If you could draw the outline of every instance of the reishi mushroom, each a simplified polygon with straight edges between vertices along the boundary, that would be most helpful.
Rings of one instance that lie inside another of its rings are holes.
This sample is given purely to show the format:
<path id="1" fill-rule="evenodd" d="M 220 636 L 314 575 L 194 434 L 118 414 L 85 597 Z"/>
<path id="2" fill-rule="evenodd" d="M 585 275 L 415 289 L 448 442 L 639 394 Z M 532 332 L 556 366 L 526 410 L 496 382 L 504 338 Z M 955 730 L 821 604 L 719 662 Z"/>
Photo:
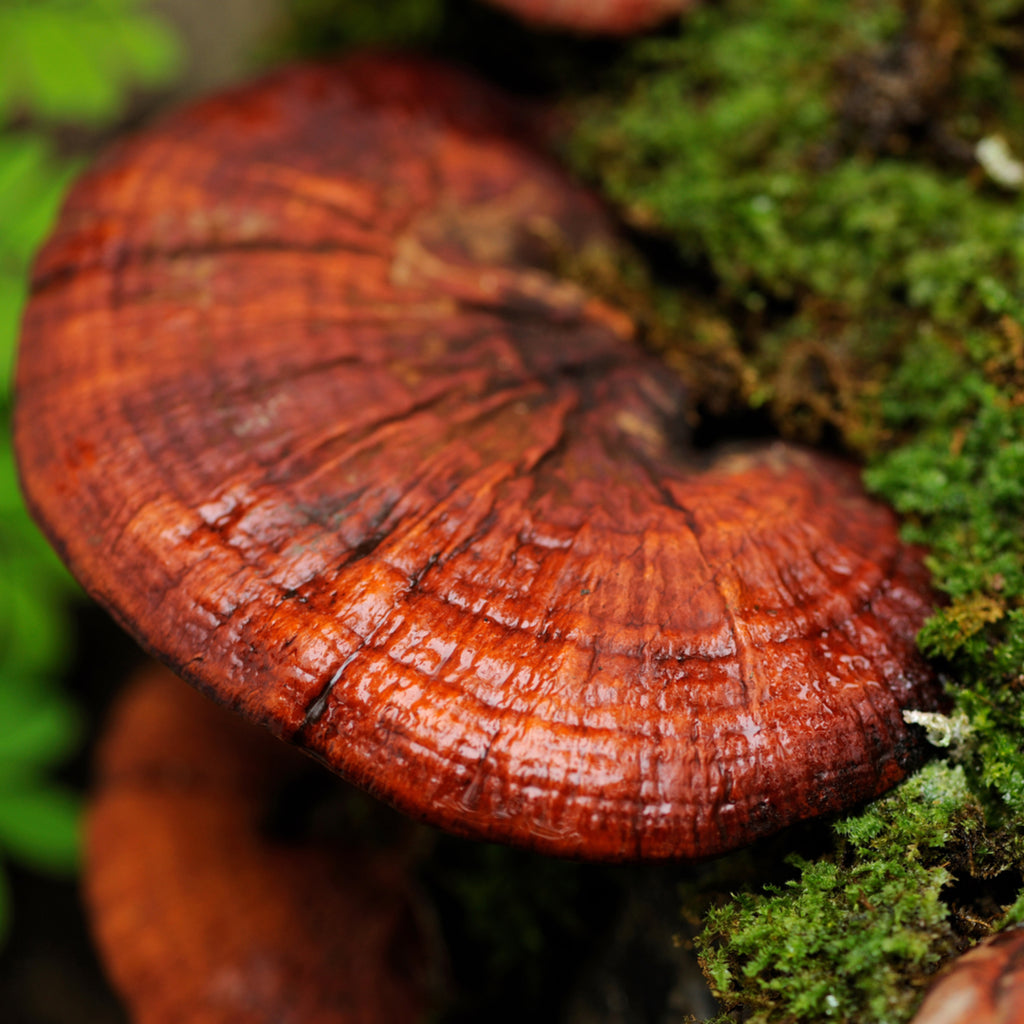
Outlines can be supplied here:
<path id="1" fill-rule="evenodd" d="M 566 29 L 574 32 L 616 35 L 623 35 L 651 28 L 692 7 L 696 0 L 488 0 L 491 4 L 504 9 L 536 27 Z"/>
<path id="2" fill-rule="evenodd" d="M 267 825 L 283 779 L 301 774 L 306 759 L 196 693 L 162 667 L 150 667 L 123 696 L 100 751 L 95 794 L 89 812 L 85 880 L 92 925 L 109 971 L 138 1024 L 273 1024 L 288 1021 L 316 1024 L 410 1024 L 424 1019 L 430 987 L 429 950 L 408 877 L 408 850 L 326 835 L 294 838 L 274 836 Z"/>
<path id="3" fill-rule="evenodd" d="M 204 691 L 315 755 L 344 777 L 413 816 L 466 836 L 504 841 L 564 856 L 610 860 L 706 857 L 883 792 L 916 764 L 920 748 L 901 711 L 941 707 L 940 689 L 913 642 L 932 600 L 920 552 L 899 542 L 894 514 L 863 494 L 855 466 L 778 443 L 710 457 L 692 450 L 685 436 L 686 395 L 670 372 L 635 346 L 628 317 L 558 277 L 546 263 L 552 251 L 608 244 L 612 231 L 599 205 L 538 150 L 529 113 L 476 80 L 424 61 L 355 57 L 339 65 L 294 68 L 190 107 L 118 148 L 77 184 L 36 267 L 17 370 L 15 437 L 25 492 L 38 520 L 80 581 L 148 648 Z"/>

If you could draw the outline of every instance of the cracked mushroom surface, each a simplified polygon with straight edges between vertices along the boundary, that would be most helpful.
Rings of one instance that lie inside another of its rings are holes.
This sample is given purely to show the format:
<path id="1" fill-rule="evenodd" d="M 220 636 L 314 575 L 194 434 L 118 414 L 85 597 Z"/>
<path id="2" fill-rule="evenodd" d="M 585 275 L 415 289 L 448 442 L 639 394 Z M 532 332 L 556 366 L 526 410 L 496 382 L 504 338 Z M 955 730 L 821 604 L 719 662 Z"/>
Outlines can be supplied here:
<path id="1" fill-rule="evenodd" d="M 137 1024 L 413 1024 L 424 1019 L 431 1000 L 431 958 L 409 878 L 409 850 L 351 837 L 360 831 L 343 822 L 293 835 L 273 825 L 276 804 L 288 799 L 287 781 L 309 784 L 309 761 L 199 695 L 162 667 L 151 666 L 121 698 L 99 752 L 96 786 L 87 821 L 85 889 L 93 929 L 107 969 Z"/>
<path id="2" fill-rule="evenodd" d="M 76 576 L 141 642 L 197 685 L 409 814 L 461 834 L 590 859 L 701 858 L 881 793 L 917 762 L 918 746 L 901 710 L 940 706 L 939 689 L 913 642 L 932 601 L 920 553 L 901 544 L 892 512 L 863 495 L 856 467 L 777 443 L 709 459 L 686 443 L 686 398 L 673 375 L 634 346 L 629 319 L 544 269 L 552 238 L 563 248 L 606 243 L 610 230 L 601 209 L 533 145 L 529 115 L 478 81 L 429 63 L 356 57 L 340 65 L 294 68 L 186 109 L 117 149 L 77 184 L 36 267 L 17 371 L 16 442 L 28 503 Z"/>

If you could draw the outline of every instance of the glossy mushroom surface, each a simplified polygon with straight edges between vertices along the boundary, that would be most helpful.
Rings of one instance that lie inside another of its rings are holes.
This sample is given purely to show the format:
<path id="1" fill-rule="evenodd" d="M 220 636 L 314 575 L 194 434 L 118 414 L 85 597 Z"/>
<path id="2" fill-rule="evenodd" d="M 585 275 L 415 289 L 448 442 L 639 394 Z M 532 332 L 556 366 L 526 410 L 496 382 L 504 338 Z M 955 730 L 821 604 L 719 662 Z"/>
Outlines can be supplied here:
<path id="1" fill-rule="evenodd" d="M 1010 928 L 985 940 L 959 958 L 929 991 L 912 1024 L 1017 1024 L 1024 1019 L 1024 928 Z"/>
<path id="2" fill-rule="evenodd" d="M 494 6 L 500 7 L 536 27 L 559 29 L 585 34 L 623 35 L 648 29 L 694 6 L 695 0 L 487 0 Z"/>
<path id="3" fill-rule="evenodd" d="M 903 776 L 918 754 L 901 709 L 937 707 L 941 695 L 913 640 L 931 605 L 921 554 L 900 544 L 893 513 L 863 495 L 856 468 L 779 444 L 708 461 L 685 442 L 686 399 L 676 378 L 633 345 L 628 318 L 557 278 L 543 261 L 552 248 L 577 248 L 608 238 L 600 208 L 532 146 L 526 116 L 481 83 L 429 64 L 356 58 L 341 66 L 297 68 L 188 109 L 123 146 L 77 184 L 37 265 L 17 371 L 16 442 L 28 502 L 74 573 L 144 644 L 198 685 L 408 813 L 455 832 L 573 856 L 609 859 L 704 857 L 878 794 Z"/>
<path id="4" fill-rule="evenodd" d="M 102 745 L 95 798 L 89 810 L 85 878 L 90 917 L 108 971 L 138 1024 L 413 1024 L 424 1019 L 428 1005 L 428 954 L 415 914 L 402 853 L 321 836 L 276 837 L 269 826 L 283 780 L 312 765 L 264 733 L 202 697 L 165 669 L 154 668 L 130 690 L 120 705 Z"/>

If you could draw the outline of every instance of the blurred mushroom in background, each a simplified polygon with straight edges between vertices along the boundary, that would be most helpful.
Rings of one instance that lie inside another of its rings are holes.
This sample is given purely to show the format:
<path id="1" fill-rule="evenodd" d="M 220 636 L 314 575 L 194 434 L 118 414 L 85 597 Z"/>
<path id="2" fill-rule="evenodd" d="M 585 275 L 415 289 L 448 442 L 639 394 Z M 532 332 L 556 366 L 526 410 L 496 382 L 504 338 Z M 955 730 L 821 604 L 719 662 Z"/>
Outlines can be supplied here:
<path id="1" fill-rule="evenodd" d="M 488 0 L 492 5 L 505 9 L 535 27 L 577 32 L 615 35 L 631 33 L 651 28 L 694 6 L 696 0 Z"/>
<path id="2" fill-rule="evenodd" d="M 312 766 L 292 751 L 190 690 L 167 670 L 154 666 L 143 672 L 122 698 L 101 747 L 95 795 L 89 813 L 85 883 L 93 925 L 110 974 L 139 1024 L 250 1024 L 291 1021 L 357 1024 L 412 1024 L 423 1019 L 436 992 L 437 942 L 427 942 L 425 911 L 409 880 L 409 830 L 384 842 L 366 826 L 343 816 L 329 829 L 294 835 L 274 825 L 279 804 Z"/>

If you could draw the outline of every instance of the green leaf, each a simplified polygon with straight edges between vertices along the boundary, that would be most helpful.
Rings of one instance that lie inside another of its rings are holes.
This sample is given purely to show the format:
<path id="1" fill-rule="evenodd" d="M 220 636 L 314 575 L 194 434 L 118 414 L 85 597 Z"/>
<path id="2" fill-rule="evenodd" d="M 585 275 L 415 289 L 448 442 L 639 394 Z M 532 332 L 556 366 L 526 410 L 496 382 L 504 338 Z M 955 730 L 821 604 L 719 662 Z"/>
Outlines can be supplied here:
<path id="1" fill-rule="evenodd" d="M 10 787 L 10 780 L 21 773 L 36 772 L 71 753 L 79 739 L 80 731 L 79 716 L 70 703 L 56 694 L 41 692 L 26 680 L 14 680 L 4 685 L 0 682 L 0 793 Z"/>
<path id="2" fill-rule="evenodd" d="M 72 20 L 44 6 L 27 14 L 23 13 L 7 43 L 17 47 L 26 79 L 27 91 L 17 99 L 28 100 L 42 115 L 56 119 L 67 117 L 77 120 L 106 120 L 118 114 L 121 96 L 117 81 L 107 73 L 98 60 L 103 55 L 90 49 L 94 34 L 87 22 Z"/>
<path id="3" fill-rule="evenodd" d="M 6 583 L 0 590 L 0 675 L 29 677 L 52 673 L 63 667 L 67 652 L 66 627 L 57 588 L 44 586 L 45 580 L 37 580 L 38 566 L 30 560 L 16 561 L 0 557 L 0 570 L 6 574 Z"/>
<path id="4" fill-rule="evenodd" d="M 74 869 L 78 862 L 80 846 L 80 803 L 74 796 L 63 790 L 39 784 L 33 788 L 9 793 L 0 792 L 0 846 L 21 862 L 36 868 L 62 873 Z"/>
<path id="5" fill-rule="evenodd" d="M 41 139 L 26 134 L 0 135 L 0 402 L 7 396 L 15 348 L 26 292 L 29 262 L 53 223 L 73 167 L 58 163 L 51 158 L 48 147 Z"/>
<path id="6" fill-rule="evenodd" d="M 38 149 L 32 137 L 8 135 L 3 139 L 8 160 L 20 147 L 29 159 L 14 163 L 5 176 L 5 192 L 0 204 L 0 218 L 4 222 L 3 253 L 13 269 L 27 269 L 38 248 L 50 230 L 60 206 L 67 185 L 78 164 L 53 159 L 48 147 Z"/>
<path id="7" fill-rule="evenodd" d="M 9 392 L 13 369 L 18 332 L 25 299 L 25 286 L 21 275 L 6 274 L 0 266 L 0 403 Z M 5 496 L 0 496 L 0 503 L 4 502 Z"/>
<path id="8" fill-rule="evenodd" d="M 175 36 L 158 18 L 141 10 L 141 2 L 112 3 L 101 0 L 36 0 L 31 4 L 0 5 L 0 117 L 28 111 L 48 119 L 98 123 L 110 121 L 122 113 L 131 84 L 156 85 L 169 79 L 179 65 L 180 52 Z"/>

